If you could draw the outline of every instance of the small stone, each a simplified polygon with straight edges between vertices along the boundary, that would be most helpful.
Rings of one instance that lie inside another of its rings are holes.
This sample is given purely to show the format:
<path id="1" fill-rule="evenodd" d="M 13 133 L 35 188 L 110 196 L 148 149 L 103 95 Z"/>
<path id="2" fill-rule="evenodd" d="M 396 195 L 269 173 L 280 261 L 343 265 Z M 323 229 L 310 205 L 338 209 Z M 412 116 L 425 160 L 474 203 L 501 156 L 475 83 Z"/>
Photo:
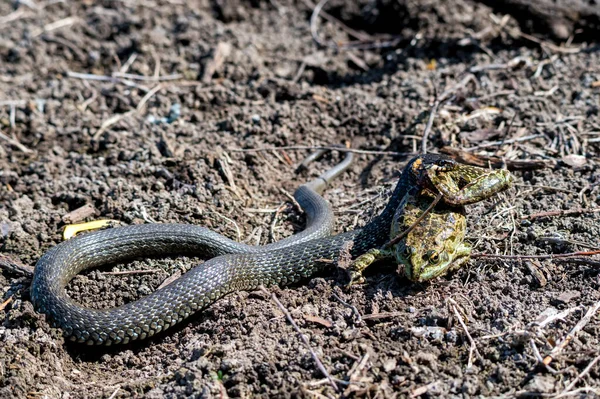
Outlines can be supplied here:
<path id="1" fill-rule="evenodd" d="M 356 329 L 347 329 L 349 330 L 344 330 L 342 333 L 342 337 L 347 341 L 353 340 L 357 338 L 360 334 L 360 330 Z"/>
<path id="2" fill-rule="evenodd" d="M 457 331 L 451 330 L 445 334 L 445 339 L 447 342 L 456 343 L 458 340 L 458 336 L 456 332 Z"/>
<path id="3" fill-rule="evenodd" d="M 397 364 L 396 359 L 392 358 L 387 360 L 386 360 L 383 365 L 383 369 L 387 372 L 389 372 L 395 369 Z"/>
<path id="4" fill-rule="evenodd" d="M 570 302 L 572 300 L 577 298 L 581 296 L 581 292 L 574 290 L 570 291 L 566 291 L 561 293 L 555 300 L 558 302 L 566 304 Z"/>
<path id="5" fill-rule="evenodd" d="M 140 285 L 139 289 L 138 287 L 138 292 L 143 295 L 148 295 L 153 291 L 146 285 Z"/>
<path id="6" fill-rule="evenodd" d="M 537 375 L 525 385 L 524 389 L 531 393 L 549 393 L 554 392 L 555 381 L 553 377 L 548 375 Z"/>

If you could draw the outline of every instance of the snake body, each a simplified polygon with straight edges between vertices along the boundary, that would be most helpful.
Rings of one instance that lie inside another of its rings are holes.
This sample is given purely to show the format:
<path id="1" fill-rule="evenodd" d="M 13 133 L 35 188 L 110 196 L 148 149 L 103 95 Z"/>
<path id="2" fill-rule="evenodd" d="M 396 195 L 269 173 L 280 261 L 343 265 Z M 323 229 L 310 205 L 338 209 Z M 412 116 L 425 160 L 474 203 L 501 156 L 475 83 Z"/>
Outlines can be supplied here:
<path id="1" fill-rule="evenodd" d="M 385 243 L 389 238 L 390 226 L 394 213 L 405 195 L 414 195 L 419 189 L 421 165 L 439 160 L 442 156 L 431 154 L 415 158 L 407 164 L 389 201 L 382 213 L 362 228 L 329 237 L 333 224 L 333 215 L 329 205 L 319 194 L 326 182 L 342 169 L 337 167 L 323 178 L 301 186 L 295 193 L 295 197 L 307 213 L 307 228 L 302 232 L 270 245 L 254 247 L 235 242 L 205 228 L 184 224 L 151 224 L 121 227 L 86 234 L 61 243 L 48 251 L 37 263 L 31 289 L 31 299 L 37 311 L 48 314 L 55 326 L 60 327 L 71 341 L 100 345 L 124 344 L 149 337 L 178 323 L 227 294 L 240 290 L 252 290 L 265 286 L 291 284 L 309 276 L 329 265 L 324 260 L 337 261 L 342 251 L 349 247 L 353 257 Z M 84 307 L 66 296 L 65 285 L 79 272 L 91 268 L 138 258 L 172 255 L 192 255 L 212 257 L 168 285 L 140 299 L 116 308 L 97 310 Z"/>

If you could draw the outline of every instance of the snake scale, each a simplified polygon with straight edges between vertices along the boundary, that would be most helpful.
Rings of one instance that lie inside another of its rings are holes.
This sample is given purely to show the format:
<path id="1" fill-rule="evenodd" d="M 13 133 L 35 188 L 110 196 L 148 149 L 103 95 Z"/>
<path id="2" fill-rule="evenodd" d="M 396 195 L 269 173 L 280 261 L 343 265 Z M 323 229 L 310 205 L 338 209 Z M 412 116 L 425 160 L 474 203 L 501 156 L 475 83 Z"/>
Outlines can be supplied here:
<path id="1" fill-rule="evenodd" d="M 307 226 L 304 231 L 273 244 L 256 247 L 240 244 L 203 227 L 183 224 L 149 224 L 120 227 L 89 233 L 58 244 L 42 256 L 36 265 L 30 296 L 36 310 L 48 315 L 55 326 L 60 327 L 71 341 L 96 345 L 126 344 L 131 341 L 145 339 L 178 323 L 227 294 L 240 290 L 252 290 L 265 286 L 290 284 L 310 276 L 331 263 L 322 260 L 337 261 L 347 244 L 352 243 L 350 252 L 353 258 L 385 243 L 389 238 L 390 226 L 395 212 L 405 195 L 414 195 L 422 182 L 422 166 L 438 162 L 447 158 L 436 153 L 415 157 L 405 167 L 385 209 L 362 228 L 332 236 L 333 214 L 329 205 L 320 195 L 327 182 L 346 169 L 352 156 L 317 179 L 301 186 L 294 195 L 307 214 Z M 168 285 L 140 299 L 115 308 L 98 310 L 87 308 L 69 298 L 64 288 L 74 276 L 87 269 L 144 257 L 163 257 L 172 255 L 184 255 L 212 257 Z"/>

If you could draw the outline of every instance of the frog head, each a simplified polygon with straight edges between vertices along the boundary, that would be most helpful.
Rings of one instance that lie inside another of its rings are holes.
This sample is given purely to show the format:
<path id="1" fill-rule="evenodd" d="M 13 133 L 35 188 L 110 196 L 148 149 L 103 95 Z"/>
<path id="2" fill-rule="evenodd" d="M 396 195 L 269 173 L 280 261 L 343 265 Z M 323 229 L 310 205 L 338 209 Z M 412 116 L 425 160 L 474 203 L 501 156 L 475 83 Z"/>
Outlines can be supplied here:
<path id="1" fill-rule="evenodd" d="M 450 208 L 443 208 L 430 213 L 400 242 L 393 249 L 398 264 L 403 266 L 405 276 L 412 281 L 423 282 L 444 274 L 449 270 L 455 270 L 465 263 L 469 258 L 472 246 L 464 242 L 466 227 L 466 217 L 461 211 Z M 404 214 L 405 222 L 403 226 L 410 225 L 413 208 L 408 204 Z"/>

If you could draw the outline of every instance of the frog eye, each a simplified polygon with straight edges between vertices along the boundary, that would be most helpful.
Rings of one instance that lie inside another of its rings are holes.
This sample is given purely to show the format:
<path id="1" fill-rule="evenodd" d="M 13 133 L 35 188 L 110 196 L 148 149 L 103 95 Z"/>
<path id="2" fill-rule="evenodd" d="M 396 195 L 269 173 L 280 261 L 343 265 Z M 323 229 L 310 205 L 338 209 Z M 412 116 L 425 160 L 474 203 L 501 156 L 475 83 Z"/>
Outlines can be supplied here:
<path id="1" fill-rule="evenodd" d="M 441 159 L 436 162 L 437 165 L 445 170 L 449 170 L 455 166 L 456 164 L 456 162 L 454 160 L 450 159 Z"/>
<path id="2" fill-rule="evenodd" d="M 440 261 L 440 256 L 436 251 L 432 250 L 428 251 L 423 255 L 423 260 L 436 264 L 437 263 Z"/>

